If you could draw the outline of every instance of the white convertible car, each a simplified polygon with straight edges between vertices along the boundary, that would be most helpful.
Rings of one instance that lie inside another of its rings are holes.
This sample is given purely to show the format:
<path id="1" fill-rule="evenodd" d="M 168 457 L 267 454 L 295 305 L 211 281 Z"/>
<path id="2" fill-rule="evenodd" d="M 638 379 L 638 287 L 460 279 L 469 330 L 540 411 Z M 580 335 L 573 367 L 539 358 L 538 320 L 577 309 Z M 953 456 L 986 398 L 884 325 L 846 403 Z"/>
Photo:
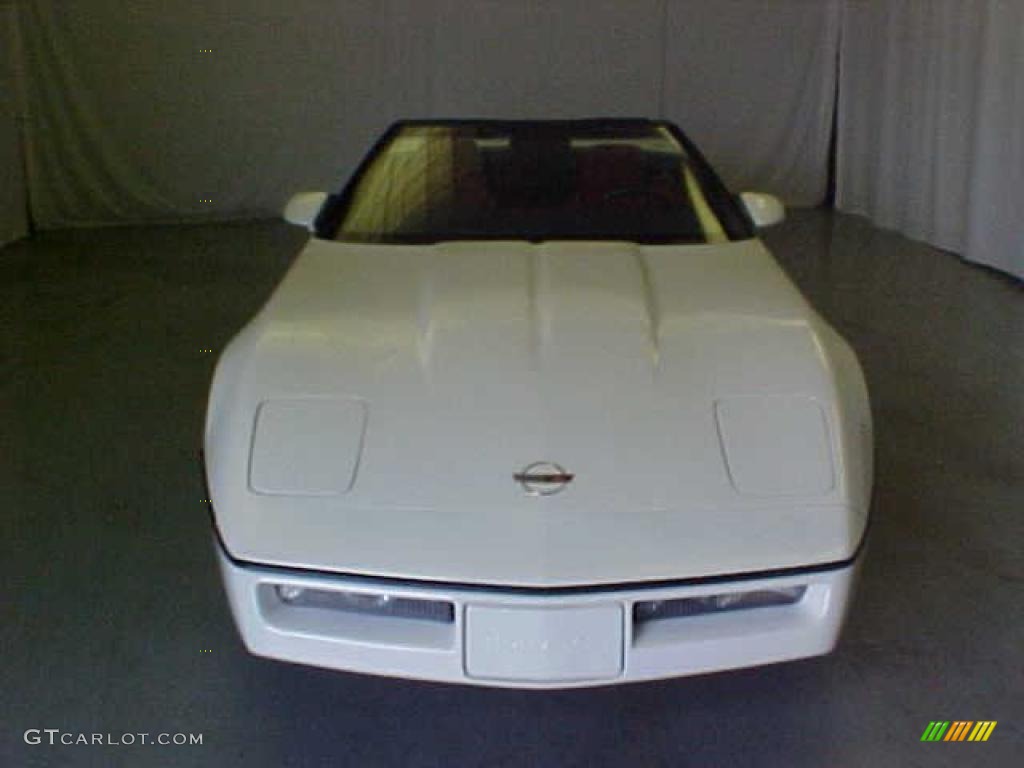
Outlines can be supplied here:
<path id="1" fill-rule="evenodd" d="M 563 121 L 418 121 L 397 123 L 386 132 L 339 195 L 309 193 L 292 198 L 284 215 L 314 233 L 269 302 L 224 350 L 215 373 L 206 423 L 205 458 L 219 558 L 231 608 L 245 644 L 254 654 L 340 670 L 493 686 L 548 688 L 622 683 L 770 663 L 827 653 L 836 645 L 866 535 L 872 482 L 872 428 L 865 384 L 855 355 L 792 285 L 754 231 L 783 217 L 782 205 L 768 195 L 731 196 L 693 145 L 669 122 L 603 119 Z"/>

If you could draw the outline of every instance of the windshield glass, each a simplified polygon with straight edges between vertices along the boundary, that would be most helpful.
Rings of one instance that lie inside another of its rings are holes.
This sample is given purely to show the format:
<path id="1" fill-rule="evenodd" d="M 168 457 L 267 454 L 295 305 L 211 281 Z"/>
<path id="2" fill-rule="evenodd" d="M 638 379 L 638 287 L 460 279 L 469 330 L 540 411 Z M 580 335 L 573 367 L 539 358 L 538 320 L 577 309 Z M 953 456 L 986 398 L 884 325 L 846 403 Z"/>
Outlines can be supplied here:
<path id="1" fill-rule="evenodd" d="M 623 240 L 647 243 L 711 243 L 751 236 L 749 225 L 714 174 L 678 132 L 667 125 L 642 121 L 570 121 L 562 122 L 527 122 L 409 123 L 396 125 L 373 151 L 344 192 L 327 205 L 317 224 L 319 236 L 342 241 L 393 243 L 426 243 L 455 240 Z"/>

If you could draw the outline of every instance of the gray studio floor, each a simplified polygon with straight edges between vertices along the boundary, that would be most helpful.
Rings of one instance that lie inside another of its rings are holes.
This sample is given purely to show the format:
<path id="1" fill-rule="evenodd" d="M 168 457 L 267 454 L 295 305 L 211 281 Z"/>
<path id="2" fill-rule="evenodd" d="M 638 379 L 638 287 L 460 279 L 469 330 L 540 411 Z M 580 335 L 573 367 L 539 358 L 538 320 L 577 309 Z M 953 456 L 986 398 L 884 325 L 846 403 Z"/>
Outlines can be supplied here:
<path id="1" fill-rule="evenodd" d="M 846 216 L 804 210 L 767 237 L 796 281 L 860 353 L 873 398 L 877 440 L 877 486 L 868 558 L 844 642 L 831 657 L 754 670 L 617 688 L 548 693 L 485 690 L 369 678 L 286 665 L 248 657 L 234 631 L 215 568 L 197 454 L 208 381 L 217 351 L 265 299 L 303 239 L 301 233 L 275 222 L 51 232 L 0 250 L 0 479 L 3 543 L 1 765 L 166 765 L 687 766 L 910 766 L 1017 765 L 1024 734 L 1024 292 L 1021 283 Z M 202 733 L 202 746 L 56 746 L 24 744 L 23 732 L 31 728 L 90 733 Z M 921 744 L 921 731 L 933 719 L 999 721 L 987 744 Z"/>

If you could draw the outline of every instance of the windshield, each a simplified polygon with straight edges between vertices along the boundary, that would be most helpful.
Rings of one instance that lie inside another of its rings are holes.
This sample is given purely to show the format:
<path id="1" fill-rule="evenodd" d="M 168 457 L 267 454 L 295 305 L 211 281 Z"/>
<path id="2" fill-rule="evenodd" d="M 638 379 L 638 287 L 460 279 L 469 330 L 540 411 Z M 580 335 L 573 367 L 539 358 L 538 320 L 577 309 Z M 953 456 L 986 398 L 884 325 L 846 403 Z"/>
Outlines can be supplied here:
<path id="1" fill-rule="evenodd" d="M 676 128 L 658 122 L 614 121 L 403 123 L 394 126 L 369 156 L 346 189 L 327 204 L 317 223 L 318 236 L 341 241 L 393 243 L 428 243 L 456 240 L 622 240 L 646 243 L 711 243 L 751 237 L 750 226 L 718 179 Z"/>

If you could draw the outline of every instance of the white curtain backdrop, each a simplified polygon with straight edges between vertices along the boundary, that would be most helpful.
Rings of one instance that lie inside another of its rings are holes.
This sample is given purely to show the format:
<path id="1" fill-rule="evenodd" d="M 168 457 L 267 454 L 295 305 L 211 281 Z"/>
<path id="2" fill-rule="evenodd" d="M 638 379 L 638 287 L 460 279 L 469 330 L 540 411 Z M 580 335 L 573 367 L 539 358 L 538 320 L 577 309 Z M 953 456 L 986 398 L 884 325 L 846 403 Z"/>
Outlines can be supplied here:
<path id="1" fill-rule="evenodd" d="M 878 224 L 961 254 L 966 258 L 1024 277 L 1024 4 L 1021 0 L 890 0 L 884 3 L 847 0 L 842 35 L 838 145 L 837 208 L 867 215 Z"/>
<path id="2" fill-rule="evenodd" d="M 22 59 L 18 53 L 17 28 L 14 5 L 9 2 L 0 2 L 0 246 L 23 237 L 28 232 L 27 209 L 27 188 L 24 170 L 24 160 L 21 136 L 23 112 L 21 106 L 22 83 L 20 68 Z"/>
<path id="3" fill-rule="evenodd" d="M 34 0 L 21 4 L 20 18 L 28 65 L 29 167 L 33 219 L 40 228 L 115 222 L 171 221 L 273 213 L 294 190 L 338 188 L 375 136 L 394 118 L 433 116 L 665 116 L 675 120 L 699 142 L 733 188 L 774 192 L 795 205 L 820 203 L 825 187 L 840 0 L 461 0 L 208 0 L 202 3 L 169 4 L 163 0 Z"/>
<path id="4" fill-rule="evenodd" d="M 826 191 L 829 148 L 835 99 L 837 51 L 842 7 L 840 0 L 800 0 L 752 2 L 748 0 L 676 0 L 667 4 L 664 114 L 683 126 L 734 188 L 773 192 L 792 205 L 816 205 L 823 201 Z"/>

